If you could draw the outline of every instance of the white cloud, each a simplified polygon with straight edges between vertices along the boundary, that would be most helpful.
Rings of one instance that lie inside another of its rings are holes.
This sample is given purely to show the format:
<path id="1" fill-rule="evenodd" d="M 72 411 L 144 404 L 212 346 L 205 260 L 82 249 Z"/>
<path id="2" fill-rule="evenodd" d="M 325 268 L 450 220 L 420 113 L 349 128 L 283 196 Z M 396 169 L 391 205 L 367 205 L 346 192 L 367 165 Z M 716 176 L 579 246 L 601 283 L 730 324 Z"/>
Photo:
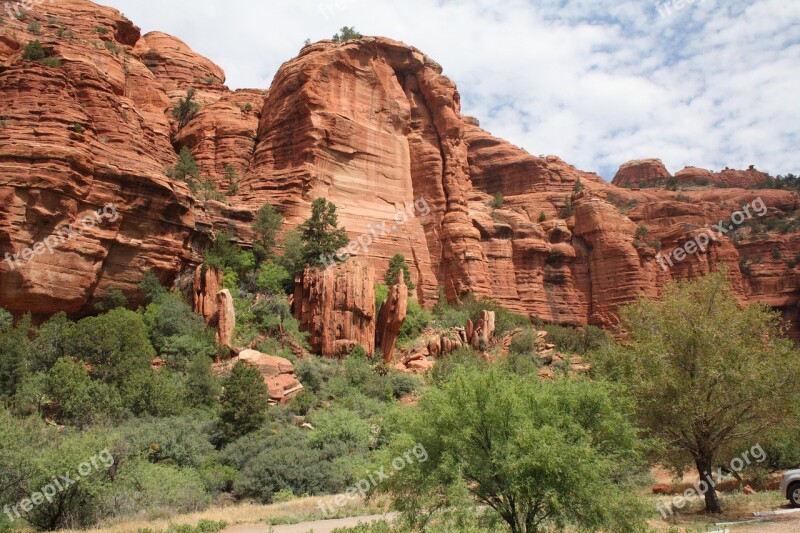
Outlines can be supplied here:
<path id="1" fill-rule="evenodd" d="M 406 0 L 402 2 L 373 0 L 105 0 L 147 31 L 159 30 L 174 34 L 225 69 L 230 87 L 268 87 L 280 64 L 296 55 L 305 38 L 329 38 L 341 25 L 353 25 L 366 35 L 383 35 L 410 43 L 440 62 L 462 92 L 464 113 L 478 117 L 486 129 L 535 154 L 555 154 L 585 170 L 595 170 L 609 179 L 621 163 L 634 158 L 661 157 L 672 172 L 691 164 L 711 168 L 756 166 L 771 173 L 799 173 L 800 109 L 797 96 L 800 79 L 800 2 L 781 0 L 684 0 L 680 9 L 672 6 L 668 16 L 660 16 L 658 6 L 670 0 L 618 2 L 611 0 Z"/>

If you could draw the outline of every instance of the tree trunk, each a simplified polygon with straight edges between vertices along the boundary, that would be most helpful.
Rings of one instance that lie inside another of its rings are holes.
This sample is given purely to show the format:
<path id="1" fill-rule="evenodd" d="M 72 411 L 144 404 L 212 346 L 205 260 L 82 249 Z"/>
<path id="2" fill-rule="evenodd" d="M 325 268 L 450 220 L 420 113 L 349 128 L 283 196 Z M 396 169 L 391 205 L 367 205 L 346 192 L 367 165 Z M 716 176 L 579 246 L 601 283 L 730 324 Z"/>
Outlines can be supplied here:
<path id="1" fill-rule="evenodd" d="M 703 495 L 705 499 L 705 509 L 707 513 L 721 513 L 720 503 L 716 493 L 715 484 L 712 477 L 712 457 L 707 456 L 703 457 L 696 457 L 695 460 L 700 479 L 699 487 L 706 490 Z"/>

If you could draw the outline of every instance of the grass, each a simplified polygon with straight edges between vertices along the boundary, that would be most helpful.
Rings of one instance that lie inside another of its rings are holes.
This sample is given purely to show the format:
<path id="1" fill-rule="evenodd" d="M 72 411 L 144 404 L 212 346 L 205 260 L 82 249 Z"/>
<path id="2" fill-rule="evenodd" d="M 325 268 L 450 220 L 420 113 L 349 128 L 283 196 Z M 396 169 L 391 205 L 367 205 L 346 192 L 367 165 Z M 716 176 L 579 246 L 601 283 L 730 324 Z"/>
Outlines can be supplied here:
<path id="1" fill-rule="evenodd" d="M 731 522 L 752 519 L 754 512 L 773 510 L 786 507 L 787 501 L 776 491 L 762 491 L 752 495 L 748 495 L 738 492 L 723 493 L 720 498 L 723 511 L 721 515 L 706 515 L 704 511 L 704 499 L 697 497 L 689 498 L 685 506 L 665 520 L 657 509 L 656 505 L 661 504 L 666 507 L 673 496 L 647 496 L 646 501 L 652 504 L 653 518 L 650 522 L 650 526 L 656 531 L 689 532 L 714 530 L 721 528 L 713 526 L 717 522 Z"/>
<path id="2" fill-rule="evenodd" d="M 204 511 L 160 518 L 143 516 L 114 522 L 95 529 L 81 530 L 80 533 L 127 533 L 144 529 L 159 531 L 165 530 L 172 524 L 186 524 L 195 526 L 202 520 L 227 522 L 228 527 L 241 524 L 260 524 L 271 525 L 288 524 L 332 518 L 342 518 L 375 514 L 385 512 L 388 507 L 388 499 L 377 498 L 368 503 L 360 499 L 349 501 L 334 514 L 326 517 L 317 505 L 320 499 L 327 501 L 334 496 L 298 498 L 288 502 L 267 505 L 242 503 L 228 506 L 212 507 Z M 79 530 L 63 530 L 62 533 L 79 533 Z"/>

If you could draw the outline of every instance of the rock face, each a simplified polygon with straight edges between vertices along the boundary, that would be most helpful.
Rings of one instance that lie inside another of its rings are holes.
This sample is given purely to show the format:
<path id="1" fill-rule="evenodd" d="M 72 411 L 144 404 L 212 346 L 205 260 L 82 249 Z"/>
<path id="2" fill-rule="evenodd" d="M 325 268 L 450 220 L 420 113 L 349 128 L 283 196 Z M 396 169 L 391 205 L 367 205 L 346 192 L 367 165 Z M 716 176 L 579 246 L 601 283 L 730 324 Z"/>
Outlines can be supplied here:
<path id="1" fill-rule="evenodd" d="M 632 187 L 647 186 L 653 183 L 662 183 L 672 176 L 671 175 L 660 159 L 646 159 L 642 160 L 631 161 L 622 165 L 612 181 L 613 185 L 621 187 Z"/>
<path id="2" fill-rule="evenodd" d="M 426 306 L 434 305 L 441 285 L 450 301 L 468 293 L 491 297 L 512 310 L 564 325 L 615 325 L 618 306 L 641 296 L 657 296 L 666 281 L 698 275 L 727 266 L 732 284 L 743 301 L 761 301 L 780 309 L 798 331 L 798 231 L 743 232 L 744 239 L 720 235 L 714 246 L 663 271 L 657 257 L 674 251 L 707 225 L 728 219 L 743 205 L 761 198 L 774 224 L 797 216 L 798 195 L 785 190 L 743 190 L 767 178 L 756 170 L 712 172 L 689 167 L 672 175 L 684 191 L 672 192 L 655 185 L 671 177 L 658 159 L 623 164 L 612 185 L 553 156 L 537 157 L 483 130 L 476 119 L 460 115 L 460 94 L 436 62 L 413 47 L 389 39 L 368 37 L 344 43 L 324 41 L 307 46 L 279 70 L 270 89 L 227 90 L 223 70 L 176 38 L 156 31 L 145 35 L 117 11 L 85 0 L 38 3 L 24 22 L 6 16 L 0 41 L 0 305 L 19 315 L 30 311 L 40 319 L 61 310 L 78 315 L 90 312 L 98 295 L 119 287 L 134 305 L 140 302 L 137 287 L 143 272 L 152 269 L 165 284 L 196 268 L 209 239 L 221 230 L 231 231 L 244 246 L 251 244 L 253 212 L 267 202 L 283 213 L 287 231 L 308 217 L 313 199 L 324 196 L 337 205 L 340 221 L 353 240 L 350 253 L 363 265 L 352 275 L 382 274 L 395 253 L 408 257 L 417 301 Z M 372 351 L 375 338 L 371 288 L 327 272 L 311 279 L 295 303 L 319 350 L 340 356 L 356 341 Z M 183 145 L 191 150 L 203 172 L 222 194 L 222 201 L 195 199 L 185 183 L 165 175 Z M 109 215 L 50 249 L 37 244 L 104 208 Z M 179 132 L 171 108 L 192 88 L 201 111 Z M 61 66 L 48 66 L 21 58 L 26 43 L 38 38 L 49 55 L 61 58 Z M 200 277 L 194 307 L 210 320 L 214 281 Z M 486 205 L 498 191 L 506 197 L 502 206 Z M 32 19 L 42 25 L 38 36 L 27 30 Z M 654 184 L 636 191 L 616 185 L 639 187 L 641 180 Z"/>
<path id="3" fill-rule="evenodd" d="M 375 296 L 374 292 L 375 278 L 374 268 L 359 260 L 350 260 L 343 264 L 322 270 L 306 269 L 305 273 L 296 282 L 294 297 L 294 313 L 300 324 L 302 330 L 310 334 L 309 343 L 313 351 L 327 357 L 341 358 L 349 354 L 356 345 L 360 344 L 370 357 L 374 354 L 375 342 Z"/>
<path id="4" fill-rule="evenodd" d="M 217 294 L 220 291 L 222 283 L 221 279 L 222 273 L 215 269 L 208 268 L 203 265 L 199 265 L 195 271 L 193 286 L 193 308 L 194 312 L 204 317 L 207 325 L 211 325 L 216 321 L 218 309 Z"/>
<path id="5" fill-rule="evenodd" d="M 264 378 L 264 382 L 268 387 L 271 400 L 277 403 L 283 404 L 303 390 L 303 387 L 295 375 L 292 363 L 286 359 L 261 353 L 255 350 L 243 350 L 232 362 L 241 361 L 257 368 Z"/>
<path id="6" fill-rule="evenodd" d="M 467 333 L 467 337 L 474 348 L 482 351 L 488 348 L 494 338 L 495 332 L 495 311 L 482 311 L 472 334 Z"/>
<path id="7" fill-rule="evenodd" d="M 232 295 L 228 289 L 223 289 L 217 293 L 216 298 L 217 315 L 216 322 L 216 341 L 218 345 L 227 347 L 233 350 L 233 336 L 236 324 L 234 304 Z"/>
<path id="8" fill-rule="evenodd" d="M 382 350 L 383 360 L 387 363 L 391 362 L 397 338 L 407 313 L 408 301 L 408 288 L 404 279 L 404 273 L 400 270 L 395 284 L 390 289 L 387 299 L 382 306 L 378 317 L 376 329 L 376 346 Z"/>

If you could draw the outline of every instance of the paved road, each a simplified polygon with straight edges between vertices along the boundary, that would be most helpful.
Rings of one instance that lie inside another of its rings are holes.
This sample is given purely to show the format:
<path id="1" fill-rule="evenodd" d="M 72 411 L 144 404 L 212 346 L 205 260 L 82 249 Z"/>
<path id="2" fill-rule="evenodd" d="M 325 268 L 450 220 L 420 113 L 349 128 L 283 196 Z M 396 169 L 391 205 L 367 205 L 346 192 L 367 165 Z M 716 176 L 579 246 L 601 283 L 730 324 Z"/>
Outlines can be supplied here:
<path id="1" fill-rule="evenodd" d="M 365 523 L 372 522 L 384 519 L 391 520 L 396 517 L 396 513 L 388 513 L 386 514 L 365 516 L 339 519 L 323 520 L 287 525 L 281 525 L 273 526 L 273 533 L 307 533 L 310 529 L 315 533 L 331 533 L 334 529 L 342 527 L 352 527 L 356 526 L 360 523 Z M 225 529 L 222 533 L 266 533 L 270 532 L 270 526 L 262 525 L 242 525 Z"/>

